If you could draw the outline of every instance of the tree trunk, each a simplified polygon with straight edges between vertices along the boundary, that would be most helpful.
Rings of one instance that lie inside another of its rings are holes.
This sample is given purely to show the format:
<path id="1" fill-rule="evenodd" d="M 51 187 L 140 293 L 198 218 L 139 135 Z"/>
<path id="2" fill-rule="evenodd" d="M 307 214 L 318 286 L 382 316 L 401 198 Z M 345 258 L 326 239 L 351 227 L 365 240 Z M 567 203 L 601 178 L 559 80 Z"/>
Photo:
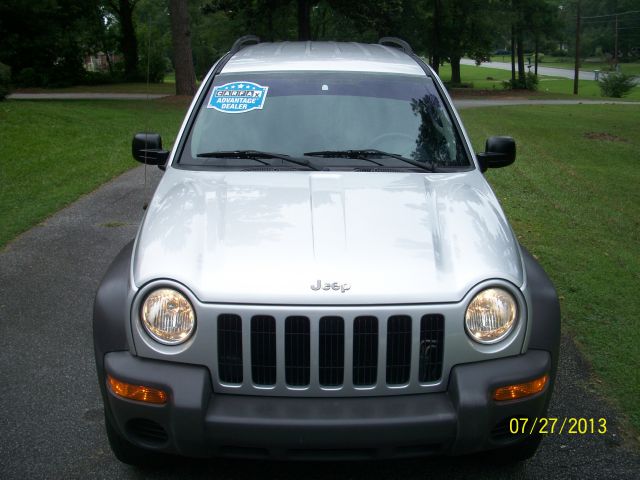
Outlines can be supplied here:
<path id="1" fill-rule="evenodd" d="M 169 0 L 169 8 L 172 38 L 173 52 L 176 82 L 176 95 L 187 95 L 194 96 L 196 89 L 196 82 L 192 55 L 189 22 L 189 16 L 187 0 Z"/>
<path id="2" fill-rule="evenodd" d="M 526 81 L 525 72 L 524 54 L 523 47 L 523 33 L 521 28 L 518 28 L 516 35 L 517 49 L 518 71 L 518 79 L 521 84 L 521 87 L 524 87 Z"/>
<path id="3" fill-rule="evenodd" d="M 302 41 L 306 41 L 311 40 L 311 27 L 310 22 L 311 4 L 311 0 L 298 0 L 298 40 Z"/>
<path id="4" fill-rule="evenodd" d="M 121 32 L 120 44 L 124 59 L 124 75 L 126 80 L 131 81 L 139 80 L 138 63 L 138 51 L 137 40 L 133 20 L 133 10 L 137 1 L 123 0 L 119 0 L 117 12 L 119 17 Z"/>
<path id="5" fill-rule="evenodd" d="M 453 55 L 450 59 L 451 63 L 451 85 L 459 85 L 461 82 L 460 61 L 460 57 L 453 57 Z"/>
<path id="6" fill-rule="evenodd" d="M 539 40 L 537 36 L 536 35 L 535 42 L 535 62 L 534 73 L 536 77 L 538 74 L 539 53 Z"/>
<path id="7" fill-rule="evenodd" d="M 515 29 L 513 23 L 511 26 L 511 79 L 512 87 L 516 86 L 515 85 L 516 80 L 515 65 Z"/>
<path id="8" fill-rule="evenodd" d="M 432 55 L 431 66 L 437 75 L 439 74 L 440 58 L 440 49 L 439 44 L 441 25 L 441 0 L 435 0 L 434 3 L 433 30 L 432 39 L 431 43 L 433 52 Z"/>

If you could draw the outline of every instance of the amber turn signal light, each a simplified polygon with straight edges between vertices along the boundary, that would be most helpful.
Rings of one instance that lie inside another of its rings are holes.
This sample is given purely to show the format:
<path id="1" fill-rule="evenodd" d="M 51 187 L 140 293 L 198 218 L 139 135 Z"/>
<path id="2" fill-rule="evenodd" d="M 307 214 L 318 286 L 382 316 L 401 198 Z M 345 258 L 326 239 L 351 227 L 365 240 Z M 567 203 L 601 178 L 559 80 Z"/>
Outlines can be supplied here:
<path id="1" fill-rule="evenodd" d="M 548 375 L 545 375 L 537 379 L 524 383 L 506 386 L 498 388 L 494 391 L 493 399 L 499 401 L 518 399 L 533 395 L 542 391 L 544 388 L 548 380 Z"/>
<path id="2" fill-rule="evenodd" d="M 123 398 L 149 403 L 158 404 L 162 404 L 166 403 L 168 397 L 167 393 L 161 390 L 150 387 L 138 385 L 135 385 L 120 381 L 108 375 L 107 380 L 109 386 L 112 392 L 116 395 Z"/>

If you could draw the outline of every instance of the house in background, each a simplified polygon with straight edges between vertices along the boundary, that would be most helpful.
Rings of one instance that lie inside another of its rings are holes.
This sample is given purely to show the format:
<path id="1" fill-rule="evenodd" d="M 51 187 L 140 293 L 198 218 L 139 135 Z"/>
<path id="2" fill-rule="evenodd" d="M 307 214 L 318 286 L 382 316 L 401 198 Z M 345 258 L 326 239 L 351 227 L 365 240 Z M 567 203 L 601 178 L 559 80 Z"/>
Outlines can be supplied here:
<path id="1" fill-rule="evenodd" d="M 110 71 L 114 64 L 122 61 L 122 56 L 117 54 L 111 53 L 98 52 L 92 55 L 86 55 L 84 58 L 84 69 L 91 72 L 105 72 Z"/>

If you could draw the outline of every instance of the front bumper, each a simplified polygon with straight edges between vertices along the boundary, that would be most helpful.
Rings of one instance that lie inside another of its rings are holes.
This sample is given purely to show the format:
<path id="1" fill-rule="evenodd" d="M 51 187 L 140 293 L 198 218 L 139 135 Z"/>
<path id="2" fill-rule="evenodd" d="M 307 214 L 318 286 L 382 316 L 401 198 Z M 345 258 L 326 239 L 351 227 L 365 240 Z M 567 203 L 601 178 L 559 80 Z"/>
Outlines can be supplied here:
<path id="1" fill-rule="evenodd" d="M 447 392 L 383 397 L 318 398 L 267 397 L 221 394 L 212 391 L 209 371 L 205 367 L 138 358 L 125 351 L 106 353 L 101 376 L 106 405 L 120 433 L 132 443 L 152 450 L 194 457 L 229 456 L 282 459 L 356 459 L 405 457 L 435 454 L 461 454 L 507 446 L 523 439 L 508 433 L 508 419 L 515 416 L 532 418 L 545 415 L 554 382 L 551 355 L 544 350 L 531 350 L 524 355 L 456 366 L 452 369 Z M 131 401 L 115 396 L 104 384 L 105 373 L 126 382 L 159 388 L 169 393 L 169 403 L 160 406 Z M 491 399 L 491 392 L 497 387 L 538 378 L 546 373 L 551 373 L 551 380 L 541 393 L 521 400 L 496 402 Z"/>

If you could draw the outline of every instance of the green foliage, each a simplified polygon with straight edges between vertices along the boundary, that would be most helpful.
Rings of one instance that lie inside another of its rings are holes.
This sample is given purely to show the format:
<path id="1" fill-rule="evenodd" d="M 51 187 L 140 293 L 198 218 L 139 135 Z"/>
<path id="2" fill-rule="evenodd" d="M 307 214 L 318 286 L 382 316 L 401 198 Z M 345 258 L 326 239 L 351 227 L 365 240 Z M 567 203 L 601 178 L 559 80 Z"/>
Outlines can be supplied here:
<path id="1" fill-rule="evenodd" d="M 517 77 L 516 78 L 514 83 L 513 78 L 503 82 L 503 88 L 509 90 L 525 90 L 536 91 L 538 88 L 539 81 L 537 76 L 531 72 L 527 72 L 523 80 Z"/>
<path id="2" fill-rule="evenodd" d="M 140 60 L 139 65 L 140 79 L 146 82 L 148 66 L 149 72 L 149 82 L 154 83 L 162 82 L 167 71 L 171 70 L 170 62 L 171 52 L 171 38 L 167 2 L 159 2 L 155 0 L 139 0 L 133 13 L 136 27 L 136 33 Z"/>
<path id="3" fill-rule="evenodd" d="M 611 73 L 602 76 L 602 77 L 599 81 L 599 85 L 603 96 L 609 97 L 620 98 L 631 92 L 635 85 L 635 81 L 634 77 L 623 73 Z"/>
<path id="4" fill-rule="evenodd" d="M 20 0 L 3 0 L 0 5 L 0 61 L 11 66 L 16 84 L 21 84 L 23 79 L 28 86 L 56 86 L 73 84 L 81 80 L 84 73 L 82 62 L 83 52 L 91 47 L 94 35 L 92 9 L 84 3 L 71 0 L 31 0 L 27 2 Z"/>
<path id="5" fill-rule="evenodd" d="M 11 71 L 10 67 L 0 62 L 0 101 L 4 100 L 10 92 L 11 75 Z"/>
<path id="6" fill-rule="evenodd" d="M 15 83 L 20 86 L 25 87 L 35 87 L 43 85 L 45 83 L 42 78 L 37 72 L 35 68 L 31 67 L 27 67 L 20 70 L 15 77 Z"/>

